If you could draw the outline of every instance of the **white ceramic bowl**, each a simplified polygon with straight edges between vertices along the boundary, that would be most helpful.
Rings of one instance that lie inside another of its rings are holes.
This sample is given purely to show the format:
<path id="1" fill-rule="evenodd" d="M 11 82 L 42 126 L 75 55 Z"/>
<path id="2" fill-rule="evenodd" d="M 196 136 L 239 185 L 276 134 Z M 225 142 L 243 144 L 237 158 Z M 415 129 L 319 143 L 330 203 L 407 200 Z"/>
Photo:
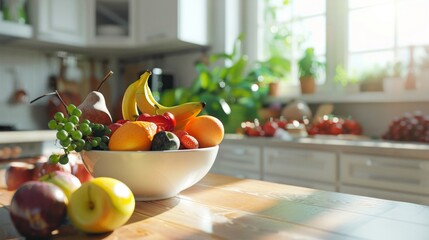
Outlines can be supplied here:
<path id="1" fill-rule="evenodd" d="M 186 150 L 156 151 L 85 151 L 81 152 L 82 159 L 86 167 L 94 177 L 111 177 L 119 180 L 126 184 L 132 191 L 137 201 L 144 201 L 164 199 L 176 196 L 177 194 L 193 185 L 203 178 L 208 172 L 212 166 L 219 150 L 219 146 L 214 147 Z"/>

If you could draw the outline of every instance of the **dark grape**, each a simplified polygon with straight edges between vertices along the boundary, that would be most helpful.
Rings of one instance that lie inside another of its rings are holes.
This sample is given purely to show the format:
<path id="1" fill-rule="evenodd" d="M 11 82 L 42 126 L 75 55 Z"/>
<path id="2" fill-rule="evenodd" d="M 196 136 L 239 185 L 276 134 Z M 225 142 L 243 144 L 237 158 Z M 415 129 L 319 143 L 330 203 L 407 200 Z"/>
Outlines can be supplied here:
<path id="1" fill-rule="evenodd" d="M 68 155 L 66 154 L 62 155 L 61 156 L 59 159 L 59 163 L 63 164 L 67 164 L 69 161 Z"/>

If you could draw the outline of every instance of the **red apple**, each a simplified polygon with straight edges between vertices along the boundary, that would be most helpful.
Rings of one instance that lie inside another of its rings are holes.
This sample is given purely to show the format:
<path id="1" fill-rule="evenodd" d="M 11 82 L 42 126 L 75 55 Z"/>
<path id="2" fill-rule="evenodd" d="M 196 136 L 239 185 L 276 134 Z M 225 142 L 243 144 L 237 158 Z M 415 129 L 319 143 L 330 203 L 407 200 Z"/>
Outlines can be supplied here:
<path id="1" fill-rule="evenodd" d="M 19 233 L 28 238 L 46 238 L 50 236 L 52 231 L 59 227 L 66 216 L 67 208 L 66 201 L 66 196 L 60 188 L 51 183 L 35 181 L 31 181 L 25 183 L 19 187 L 13 196 L 9 208 L 10 216 L 15 227 Z"/>
<path id="2" fill-rule="evenodd" d="M 109 135 L 112 135 L 117 129 L 123 125 L 123 124 L 118 123 L 116 122 L 117 123 L 113 123 L 109 125 L 108 124 L 108 128 L 111 130 L 111 134 Z"/>
<path id="3" fill-rule="evenodd" d="M 42 161 L 40 162 L 36 162 L 35 166 L 36 165 L 33 177 L 33 180 L 39 180 L 39 178 L 47 174 L 48 173 L 55 171 L 61 171 L 71 173 L 71 167 L 69 163 L 65 164 L 56 163 L 56 164 L 51 163 L 48 161 Z"/>
<path id="4" fill-rule="evenodd" d="M 76 176 L 80 181 L 82 183 L 86 182 L 92 179 L 93 179 L 93 177 L 89 172 L 81 161 L 78 161 L 73 165 L 72 170 L 72 174 Z"/>
<path id="5" fill-rule="evenodd" d="M 24 162 L 11 162 L 8 166 L 5 173 L 5 177 L 6 185 L 8 190 L 15 190 L 19 187 L 24 183 L 33 180 L 33 177 L 35 168 L 34 164 L 32 164 Z"/>

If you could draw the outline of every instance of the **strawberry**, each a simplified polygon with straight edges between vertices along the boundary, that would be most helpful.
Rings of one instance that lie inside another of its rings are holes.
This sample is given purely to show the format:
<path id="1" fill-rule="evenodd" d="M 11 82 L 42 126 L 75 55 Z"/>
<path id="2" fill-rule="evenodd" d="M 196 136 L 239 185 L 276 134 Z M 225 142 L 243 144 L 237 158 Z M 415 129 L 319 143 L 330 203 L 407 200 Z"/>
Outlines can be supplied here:
<path id="1" fill-rule="evenodd" d="M 186 149 L 195 149 L 199 147 L 199 144 L 197 140 L 192 136 L 188 134 L 187 135 L 183 135 L 179 138 L 180 140 L 180 147 Z"/>

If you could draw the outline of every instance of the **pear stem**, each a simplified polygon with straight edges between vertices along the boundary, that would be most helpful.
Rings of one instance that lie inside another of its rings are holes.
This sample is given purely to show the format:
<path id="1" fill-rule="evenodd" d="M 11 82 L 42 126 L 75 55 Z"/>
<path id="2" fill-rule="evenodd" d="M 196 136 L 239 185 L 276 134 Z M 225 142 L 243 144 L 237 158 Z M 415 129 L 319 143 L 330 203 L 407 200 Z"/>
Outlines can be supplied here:
<path id="1" fill-rule="evenodd" d="M 104 83 L 113 73 L 113 71 L 109 71 L 105 76 L 102 81 L 97 88 L 96 91 L 99 91 Z"/>

